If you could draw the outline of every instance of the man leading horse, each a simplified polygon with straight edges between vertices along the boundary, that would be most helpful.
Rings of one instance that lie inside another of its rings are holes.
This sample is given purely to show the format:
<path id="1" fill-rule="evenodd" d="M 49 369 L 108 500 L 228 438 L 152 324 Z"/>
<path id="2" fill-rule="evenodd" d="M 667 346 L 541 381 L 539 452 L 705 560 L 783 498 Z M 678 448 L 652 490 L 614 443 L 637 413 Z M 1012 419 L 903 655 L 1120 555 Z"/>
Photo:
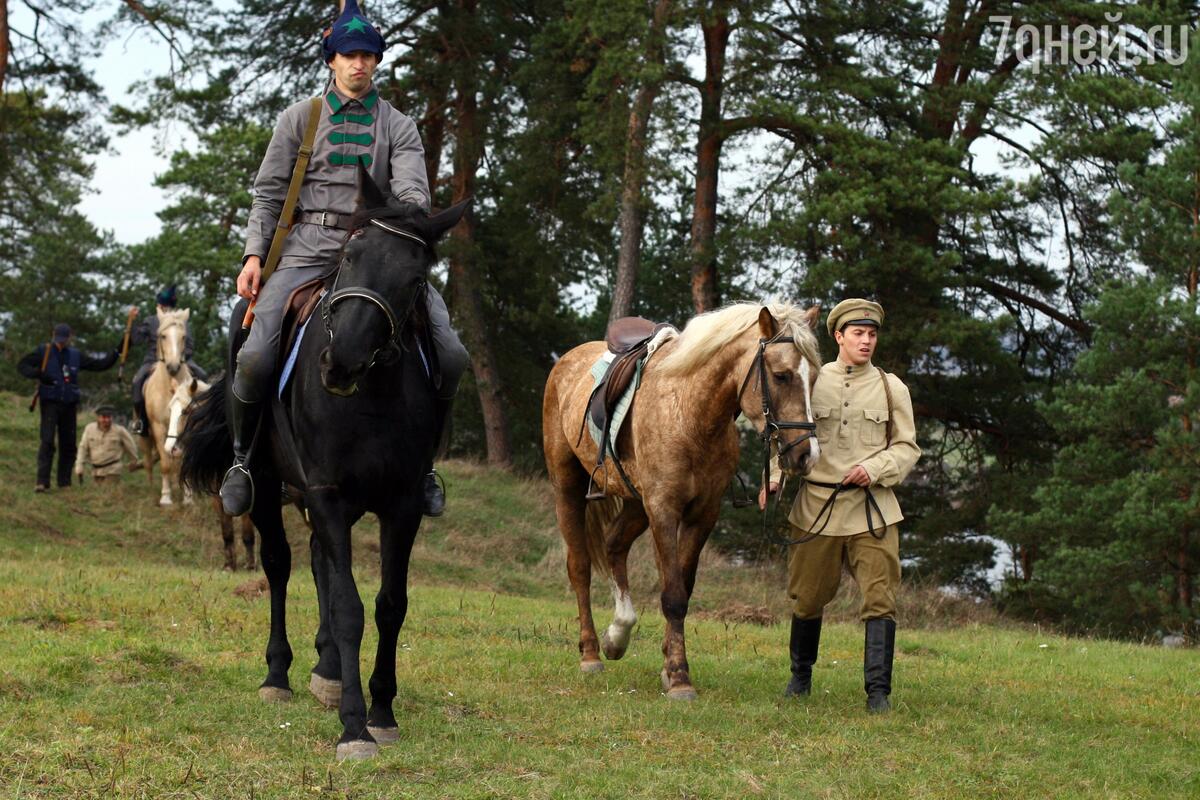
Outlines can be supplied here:
<path id="1" fill-rule="evenodd" d="M 381 98 L 372 79 L 388 44 L 360 11 L 356 0 L 349 0 L 322 42 L 323 56 L 332 74 L 323 92 L 310 161 L 299 191 L 298 210 L 293 221 L 279 221 L 313 104 L 307 100 L 294 104 L 282 113 L 256 178 L 241 272 L 237 280 L 238 295 L 255 301 L 253 326 L 239 353 L 231 390 L 234 398 L 231 421 L 236 456 L 219 492 L 226 512 L 235 516 L 248 512 L 254 492 L 246 460 L 273 378 L 286 302 L 294 289 L 333 270 L 348 230 L 357 195 L 357 166 L 361 164 L 379 186 L 388 188 L 393 198 L 429 209 L 430 201 L 423 147 L 414 121 Z M 427 290 L 429 319 L 441 375 L 437 407 L 445 430 L 457 386 L 469 356 L 451 325 L 445 302 L 431 285 Z M 423 512 L 431 517 L 441 515 L 446 500 L 431 465 L 424 482 Z M 285 240 L 276 272 L 263 284 L 263 263 L 278 226 L 287 227 L 293 225 Z"/>
<path id="2" fill-rule="evenodd" d="M 915 440 L 915 422 L 908 389 L 897 376 L 883 371 L 871 362 L 885 314 L 879 304 L 854 297 L 840 302 L 827 317 L 827 330 L 840 347 L 837 359 L 822 366 L 811 395 L 820 455 L 788 515 L 794 540 L 789 559 L 789 595 L 794 604 L 790 638 L 791 678 L 784 693 L 790 697 L 811 694 L 812 669 L 817 657 L 824 608 L 835 596 L 845 562 L 863 596 L 861 616 L 865 624 L 864 684 L 870 712 L 888 712 L 895 636 L 896 593 L 900 578 L 898 523 L 904 519 L 892 488 L 905 480 L 922 453 Z M 778 475 L 773 473 L 769 491 L 778 489 Z"/>

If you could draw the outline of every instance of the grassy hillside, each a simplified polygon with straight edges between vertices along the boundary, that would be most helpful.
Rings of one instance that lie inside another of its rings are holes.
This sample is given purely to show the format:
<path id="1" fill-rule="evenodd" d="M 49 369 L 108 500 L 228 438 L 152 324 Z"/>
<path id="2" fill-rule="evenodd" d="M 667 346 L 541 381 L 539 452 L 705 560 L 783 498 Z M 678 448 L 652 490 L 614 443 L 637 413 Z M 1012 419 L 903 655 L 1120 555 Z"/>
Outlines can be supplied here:
<path id="1" fill-rule="evenodd" d="M 652 559 L 643 542 L 635 552 L 635 599 L 642 617 L 627 658 L 590 677 L 577 673 L 575 612 L 545 485 L 461 463 L 447 465 L 452 511 L 423 527 L 414 559 L 412 600 L 399 658 L 401 740 L 370 763 L 335 765 L 332 752 L 340 723 L 302 691 L 313 663 L 316 608 L 301 521 L 287 512 L 296 559 L 289 606 L 295 700 L 286 705 L 259 702 L 268 611 L 255 575 L 221 572 L 220 540 L 210 507 L 159 510 L 156 491 L 140 476 L 109 492 L 92 485 L 44 495 L 32 494 L 36 425 L 17 395 L 0 395 L 0 753 L 0 797 L 530 797 L 1199 797 L 1200 672 L 1196 653 L 1052 636 L 995 624 L 984 608 L 933 609 L 945 601 L 932 592 L 905 592 L 892 715 L 875 719 L 863 711 L 860 628 L 851 621 L 829 625 L 815 677 L 818 693 L 806 702 L 786 702 L 786 605 L 778 568 L 739 568 L 710 553 L 702 568 L 687 635 L 700 701 L 682 706 L 662 699 L 658 684 L 662 622 L 656 608 Z M 354 539 L 359 581 L 368 610 L 376 587 L 374 524 L 364 520 Z M 597 621 L 608 622 L 608 590 L 597 582 Z M 375 634 L 368 619 L 363 666 L 368 670 Z M 850 621 L 853 596 L 841 599 L 837 617 Z"/>

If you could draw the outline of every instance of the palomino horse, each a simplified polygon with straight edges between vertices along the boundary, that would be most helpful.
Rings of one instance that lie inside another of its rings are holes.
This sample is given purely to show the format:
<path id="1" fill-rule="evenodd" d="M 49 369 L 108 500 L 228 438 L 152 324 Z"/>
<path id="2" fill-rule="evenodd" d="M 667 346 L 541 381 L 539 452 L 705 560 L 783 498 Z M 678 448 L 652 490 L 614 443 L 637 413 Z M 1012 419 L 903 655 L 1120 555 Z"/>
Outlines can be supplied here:
<path id="1" fill-rule="evenodd" d="M 173 505 L 172 490 L 179 487 L 175 461 L 166 442 L 170 420 L 170 405 L 177 388 L 192 381 L 185 357 L 185 342 L 190 309 L 158 309 L 157 363 L 143 387 L 147 415 L 150 423 L 150 438 L 142 443 L 143 456 L 148 478 L 153 486 L 153 465 L 156 454 L 160 464 L 162 485 L 159 506 Z M 183 487 L 183 502 L 187 504 L 192 502 L 190 489 Z"/>
<path id="2" fill-rule="evenodd" d="M 399 732 L 392 705 L 397 692 L 395 648 L 408 608 L 407 579 L 410 554 L 421 519 L 423 480 L 440 436 L 428 333 L 425 287 L 434 258 L 433 244 L 464 214 L 466 202 L 431 216 L 415 205 L 391 203 L 359 165 L 360 200 L 338 266 L 300 344 L 290 385 L 281 397 L 273 393 L 259 445 L 248 461 L 256 490 L 251 515 L 261 537 L 261 558 L 271 592 L 271 631 L 266 653 L 268 672 L 259 693 L 266 701 L 291 698 L 288 671 L 292 658 L 285 622 L 286 588 L 292 563 L 280 510 L 280 482 L 299 488 L 313 531 L 310 543 L 320 614 L 318 652 L 309 687 L 323 703 L 337 703 L 343 728 L 337 747 L 337 759 L 370 757 L 378 753 L 378 742 L 396 742 Z M 230 463 L 227 378 L 216 381 L 193 413 L 184 435 L 184 481 L 213 491 Z M 365 613 L 351 569 L 351 527 L 368 511 L 379 517 L 381 580 L 374 616 L 379 635 L 367 709 L 360 675 L 360 655 Z M 242 302 L 231 317 L 230 375 L 238 343 L 245 337 L 240 325 L 247 304 Z"/>
<path id="3" fill-rule="evenodd" d="M 661 584 L 661 605 L 666 621 L 661 679 L 668 698 L 695 699 L 686 655 L 684 623 L 702 549 L 717 521 L 721 498 L 736 469 L 739 445 L 734 420 L 740 410 L 760 432 L 767 428 L 786 471 L 807 473 L 819 455 L 808 404 L 821 362 L 814 333 L 819 308 L 804 310 L 789 304 L 737 304 L 693 318 L 679 337 L 661 343 L 644 368 L 634 406 L 616 441 L 624 472 L 641 498 L 635 496 L 614 468 L 595 472 L 596 485 L 620 506 L 616 516 L 584 512 L 591 465 L 597 464 L 597 445 L 580 428 L 594 383 L 589 370 L 605 354 L 605 342 L 588 342 L 565 353 L 547 379 L 543 408 L 544 451 L 549 475 L 555 490 L 557 518 L 566 545 L 568 574 L 579 604 L 581 669 L 587 673 L 603 669 L 591 610 L 590 589 L 593 564 L 611 578 L 615 604 L 614 619 L 602 638 L 606 658 L 623 657 L 636 616 L 629 592 L 626 561 L 631 545 L 647 528 L 651 528 Z"/>
<path id="4" fill-rule="evenodd" d="M 165 445 L 175 464 L 179 464 L 182 454 L 179 439 L 186 424 L 190 409 L 195 398 L 210 388 L 209 384 L 195 378 L 178 386 L 169 404 L 170 415 Z M 211 500 L 221 528 L 225 559 L 224 570 L 237 571 L 237 553 L 234 534 L 234 517 L 225 513 L 219 498 L 214 496 Z M 256 569 L 255 548 L 255 530 L 248 514 L 240 516 L 241 538 L 245 552 L 245 569 L 252 571 Z M 184 484 L 185 499 L 190 495 L 190 488 Z"/>

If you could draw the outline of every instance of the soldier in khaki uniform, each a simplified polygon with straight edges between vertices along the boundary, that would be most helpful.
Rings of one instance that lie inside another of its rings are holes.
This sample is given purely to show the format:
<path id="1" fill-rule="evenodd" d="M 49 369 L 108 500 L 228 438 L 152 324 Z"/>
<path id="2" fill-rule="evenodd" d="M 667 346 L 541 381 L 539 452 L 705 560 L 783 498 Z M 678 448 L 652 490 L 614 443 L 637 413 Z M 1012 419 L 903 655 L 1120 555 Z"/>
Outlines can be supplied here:
<path id="1" fill-rule="evenodd" d="M 803 541 L 790 548 L 788 593 L 794 602 L 790 646 L 792 677 L 785 691 L 786 696 L 810 695 L 812 668 L 817 656 L 824 606 L 835 596 L 845 563 L 863 594 L 861 617 L 865 623 L 864 675 L 869 711 L 888 711 L 895 635 L 895 597 L 900 578 L 897 523 L 904 519 L 892 488 L 904 480 L 922 454 L 915 441 L 914 419 L 909 391 L 899 378 L 874 366 L 871 360 L 885 313 L 875 302 L 856 298 L 840 302 L 828 315 L 827 328 L 840 347 L 837 360 L 823 365 L 813 391 L 811 407 L 821 454 L 788 515 L 794 537 Z M 772 474 L 771 492 L 777 489 L 778 474 Z"/>
<path id="2" fill-rule="evenodd" d="M 82 480 L 85 465 L 90 465 L 95 483 L 119 482 L 122 471 L 134 471 L 140 467 L 138 452 L 131 433 L 124 427 L 113 422 L 114 409 L 110 406 L 102 406 L 96 409 L 97 419 L 86 426 L 78 449 L 74 469 L 76 475 Z M 122 457 L 128 453 L 130 464 L 126 467 Z"/>

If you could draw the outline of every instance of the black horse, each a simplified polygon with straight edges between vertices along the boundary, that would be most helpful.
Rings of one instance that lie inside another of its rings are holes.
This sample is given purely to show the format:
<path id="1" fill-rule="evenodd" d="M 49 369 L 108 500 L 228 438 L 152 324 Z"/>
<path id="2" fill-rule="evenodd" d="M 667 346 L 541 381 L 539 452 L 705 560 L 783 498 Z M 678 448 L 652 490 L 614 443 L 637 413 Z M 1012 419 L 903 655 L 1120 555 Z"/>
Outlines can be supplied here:
<path id="1" fill-rule="evenodd" d="M 265 416 L 249 466 L 257 492 L 250 515 L 261 536 L 261 559 L 271 590 L 271 631 L 266 653 L 268 671 L 259 693 L 266 700 L 291 699 L 288 671 L 293 655 L 286 635 L 285 602 L 291 562 L 281 515 L 280 485 L 297 488 L 311 528 L 311 557 L 321 612 L 311 689 L 327 705 L 337 704 L 344 729 L 337 746 L 337 759 L 370 757 L 378 752 L 377 742 L 395 741 L 398 732 L 392 704 L 396 694 L 395 656 L 398 636 L 407 611 L 407 574 L 411 550 L 421 518 L 422 482 L 440 437 L 435 406 L 436 357 L 428 339 L 425 288 L 437 240 L 462 217 L 469 200 L 432 216 L 415 205 L 390 203 L 361 167 L 359 207 L 335 272 L 326 281 L 326 291 L 302 341 L 289 386 Z M 228 428 L 227 378 L 216 382 L 191 415 L 184 439 L 183 479 L 194 488 L 215 492 L 233 454 Z M 365 612 L 351 569 L 351 528 L 367 511 L 377 514 L 380 524 L 381 585 L 374 612 L 380 640 L 369 685 L 372 702 L 367 710 L 358 667 Z M 245 302 L 236 309 L 231 322 L 229 376 L 241 340 Z"/>

